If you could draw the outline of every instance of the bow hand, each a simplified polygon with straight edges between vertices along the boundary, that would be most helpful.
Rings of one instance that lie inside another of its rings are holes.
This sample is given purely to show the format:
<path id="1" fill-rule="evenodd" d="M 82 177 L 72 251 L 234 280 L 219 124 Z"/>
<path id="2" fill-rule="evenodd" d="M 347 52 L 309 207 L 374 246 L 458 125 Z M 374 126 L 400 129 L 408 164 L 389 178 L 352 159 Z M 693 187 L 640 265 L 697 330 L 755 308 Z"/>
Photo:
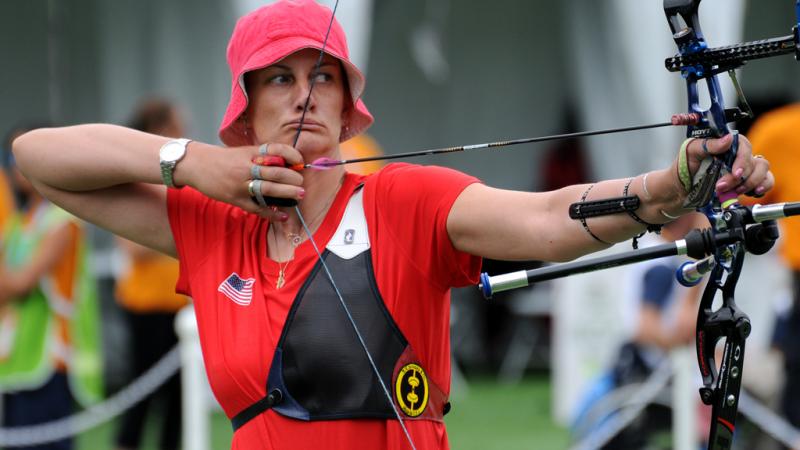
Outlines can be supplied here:
<path id="1" fill-rule="evenodd" d="M 734 132 L 726 134 L 720 138 L 690 138 L 681 148 L 680 152 L 673 165 L 673 172 L 678 178 L 676 185 L 681 186 L 678 191 L 682 193 L 682 208 L 702 206 L 708 202 L 713 194 L 730 192 L 734 196 L 745 193 L 751 196 L 762 196 L 774 186 L 774 177 L 769 168 L 769 162 L 761 156 L 753 156 L 751 144 L 747 138 Z"/>

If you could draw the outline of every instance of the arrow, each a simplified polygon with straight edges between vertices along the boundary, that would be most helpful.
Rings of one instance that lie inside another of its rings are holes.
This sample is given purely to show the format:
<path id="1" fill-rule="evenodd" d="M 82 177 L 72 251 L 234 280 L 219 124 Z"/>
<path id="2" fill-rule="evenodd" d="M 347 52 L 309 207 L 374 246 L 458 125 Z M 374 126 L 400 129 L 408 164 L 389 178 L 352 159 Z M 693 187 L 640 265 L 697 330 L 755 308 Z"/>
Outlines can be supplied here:
<path id="1" fill-rule="evenodd" d="M 672 116 L 671 121 L 644 125 L 561 134 L 477 144 L 432 149 L 394 154 L 339 160 L 325 157 L 317 159 L 310 163 L 292 165 L 292 169 L 310 168 L 324 170 L 340 165 L 382 160 L 387 160 L 465 151 L 490 148 L 510 146 L 528 143 L 540 142 L 623 132 L 671 126 L 682 126 L 698 124 L 700 116 L 694 113 L 681 113 Z"/>

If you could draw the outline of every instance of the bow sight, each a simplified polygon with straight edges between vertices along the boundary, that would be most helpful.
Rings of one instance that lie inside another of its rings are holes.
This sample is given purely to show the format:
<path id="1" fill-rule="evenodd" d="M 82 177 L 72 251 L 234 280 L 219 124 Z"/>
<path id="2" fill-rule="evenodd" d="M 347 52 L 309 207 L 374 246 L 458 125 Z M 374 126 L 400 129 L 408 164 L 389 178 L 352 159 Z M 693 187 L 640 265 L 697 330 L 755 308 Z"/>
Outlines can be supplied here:
<path id="1" fill-rule="evenodd" d="M 794 53 L 796 59 L 800 61 L 800 31 L 797 25 L 793 26 L 791 35 L 747 42 L 721 47 L 707 48 L 697 20 L 697 16 L 700 0 L 664 0 L 664 7 L 674 39 L 679 47 L 681 54 L 665 59 L 665 67 L 671 72 L 682 72 L 712 75 L 735 69 L 744 65 L 747 61 Z M 796 2 L 797 16 L 800 18 L 800 2 Z"/>
<path id="2" fill-rule="evenodd" d="M 800 62 L 800 0 L 796 1 L 795 9 L 798 23 L 793 27 L 791 35 L 741 43 L 722 47 L 708 48 L 699 24 L 698 11 L 701 0 L 664 0 L 664 9 L 675 42 L 679 50 L 679 54 L 665 60 L 665 66 L 669 72 L 680 72 L 686 80 L 690 112 L 699 114 L 701 118 L 699 125 L 689 125 L 688 135 L 692 137 L 721 136 L 712 130 L 725 128 L 725 124 L 747 118 L 752 118 L 752 114 L 736 77 L 735 70 L 749 61 L 794 53 L 796 59 Z M 731 79 L 739 101 L 745 112 L 736 107 L 724 109 L 720 86 L 715 76 L 726 71 Z M 700 107 L 697 86 L 697 80 L 706 79 L 712 106 L 704 112 Z"/>

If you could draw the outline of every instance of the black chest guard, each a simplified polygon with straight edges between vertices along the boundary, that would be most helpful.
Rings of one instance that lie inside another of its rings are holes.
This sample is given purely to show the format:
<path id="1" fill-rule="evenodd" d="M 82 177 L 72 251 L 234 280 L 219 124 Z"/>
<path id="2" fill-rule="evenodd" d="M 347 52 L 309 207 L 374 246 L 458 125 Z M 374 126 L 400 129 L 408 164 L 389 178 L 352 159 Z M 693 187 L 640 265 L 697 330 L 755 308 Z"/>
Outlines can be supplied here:
<path id="1" fill-rule="evenodd" d="M 272 361 L 267 382 L 267 395 L 232 418 L 234 431 L 270 407 L 282 415 L 302 420 L 323 420 L 369 418 L 392 419 L 395 415 L 350 323 L 319 260 L 293 302 Z M 429 381 L 421 364 L 386 308 L 375 281 L 368 235 L 359 191 L 351 199 L 342 222 L 322 255 L 360 331 L 385 384 L 392 392 L 396 408 L 411 419 L 441 420 L 446 408 L 446 398 L 442 390 Z"/>

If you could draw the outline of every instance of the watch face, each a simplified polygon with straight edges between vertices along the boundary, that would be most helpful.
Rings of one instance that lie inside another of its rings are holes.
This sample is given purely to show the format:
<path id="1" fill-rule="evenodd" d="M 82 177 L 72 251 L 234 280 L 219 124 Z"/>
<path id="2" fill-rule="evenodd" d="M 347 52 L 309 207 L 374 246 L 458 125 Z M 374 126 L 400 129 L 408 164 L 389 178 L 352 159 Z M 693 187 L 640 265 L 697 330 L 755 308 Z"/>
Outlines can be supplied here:
<path id="1" fill-rule="evenodd" d="M 185 150 L 185 147 L 179 143 L 175 142 L 172 142 L 163 147 L 161 154 L 162 159 L 166 161 L 176 161 L 181 158 Z"/>

